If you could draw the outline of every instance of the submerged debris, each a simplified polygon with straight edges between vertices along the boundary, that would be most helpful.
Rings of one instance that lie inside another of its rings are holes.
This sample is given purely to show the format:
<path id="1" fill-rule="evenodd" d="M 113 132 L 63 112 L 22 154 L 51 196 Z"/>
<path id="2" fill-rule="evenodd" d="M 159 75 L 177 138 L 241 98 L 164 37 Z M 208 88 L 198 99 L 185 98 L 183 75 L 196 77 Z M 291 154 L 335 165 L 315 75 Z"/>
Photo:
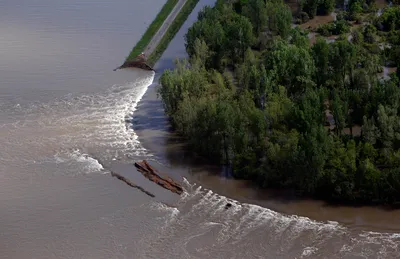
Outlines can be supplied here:
<path id="1" fill-rule="evenodd" d="M 183 193 L 183 189 L 181 185 L 169 177 L 167 176 L 162 177 L 158 171 L 154 168 L 145 160 L 141 161 L 143 162 L 137 162 L 136 161 L 135 166 L 139 172 L 141 172 L 145 177 L 166 189 L 170 190 L 172 192 L 179 194 L 179 195 Z"/>
<path id="2" fill-rule="evenodd" d="M 140 190 L 146 194 L 151 197 L 155 197 L 155 195 L 147 191 L 143 188 L 135 184 L 128 179 L 118 174 L 117 173 L 111 172 L 111 176 L 116 178 L 124 182 L 128 185 L 134 188 L 136 188 Z"/>

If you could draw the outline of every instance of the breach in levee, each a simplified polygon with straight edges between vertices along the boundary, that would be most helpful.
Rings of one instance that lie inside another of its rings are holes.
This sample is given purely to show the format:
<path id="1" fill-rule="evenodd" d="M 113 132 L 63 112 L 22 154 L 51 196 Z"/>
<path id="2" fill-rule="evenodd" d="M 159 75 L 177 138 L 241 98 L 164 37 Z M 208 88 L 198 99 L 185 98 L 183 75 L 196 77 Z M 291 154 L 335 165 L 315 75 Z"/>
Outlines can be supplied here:
<path id="1" fill-rule="evenodd" d="M 142 37 L 125 60 L 124 64 L 114 70 L 132 67 L 139 68 L 151 71 L 154 71 L 153 67 L 157 61 L 161 56 L 168 46 L 199 1 L 200 0 L 167 0 L 167 1 L 155 19 L 145 32 Z"/>
<path id="2" fill-rule="evenodd" d="M 147 62 L 147 59 L 144 53 L 142 51 L 142 53 L 132 60 L 128 60 L 124 62 L 124 64 L 114 70 L 132 67 L 138 68 L 151 71 L 155 71 L 154 70 Z"/>

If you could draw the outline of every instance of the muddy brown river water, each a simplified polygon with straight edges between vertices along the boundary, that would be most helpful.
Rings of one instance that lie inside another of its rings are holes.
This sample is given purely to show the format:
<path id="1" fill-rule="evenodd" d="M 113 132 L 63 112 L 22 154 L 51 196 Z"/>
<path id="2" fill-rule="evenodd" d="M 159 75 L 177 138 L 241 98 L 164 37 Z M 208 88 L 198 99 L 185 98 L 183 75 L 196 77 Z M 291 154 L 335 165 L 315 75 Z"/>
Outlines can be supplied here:
<path id="1" fill-rule="evenodd" d="M 257 189 L 249 183 L 225 178 L 220 169 L 192 159 L 183 149 L 183 142 L 170 131 L 169 125 L 155 92 L 159 73 L 136 70 L 111 71 L 121 62 L 155 16 L 165 0 L 150 0 L 82 1 L 18 0 L 0 2 L 0 190 L 0 258 L 261 258 L 399 258 L 400 230 L 400 212 L 370 207 L 356 208 L 330 206 L 318 201 L 284 198 Z M 180 197 L 162 189 L 146 179 L 134 169 L 133 162 L 143 158 L 147 159 L 158 168 L 183 181 L 186 192 Z M 185 56 L 183 36 L 201 6 L 213 1 L 200 1 L 199 5 L 168 48 L 155 68 L 160 71 L 173 65 L 173 58 Z M 155 194 L 157 198 L 151 198 L 110 176 L 110 170 L 120 173 Z M 232 207 L 225 209 L 226 202 L 231 202 Z"/>

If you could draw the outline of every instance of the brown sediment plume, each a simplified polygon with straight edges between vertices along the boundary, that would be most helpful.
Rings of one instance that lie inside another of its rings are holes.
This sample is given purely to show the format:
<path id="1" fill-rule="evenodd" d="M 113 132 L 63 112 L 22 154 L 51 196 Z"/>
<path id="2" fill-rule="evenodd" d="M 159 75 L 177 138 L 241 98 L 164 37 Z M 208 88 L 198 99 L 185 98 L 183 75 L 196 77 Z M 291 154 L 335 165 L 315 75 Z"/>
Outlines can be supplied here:
<path id="1" fill-rule="evenodd" d="M 132 67 L 137 68 L 138 68 L 150 71 L 154 71 L 154 70 L 147 62 L 145 55 L 143 53 L 139 55 L 134 59 L 125 61 L 124 64 L 114 70 Z"/>
<path id="2" fill-rule="evenodd" d="M 183 189 L 181 185 L 169 177 L 167 176 L 160 176 L 160 173 L 154 168 L 145 160 L 141 161 L 143 162 L 137 162 L 136 161 L 135 166 L 139 172 L 140 172 L 147 178 L 151 181 L 152 181 L 164 188 L 171 191 L 171 192 L 179 194 L 179 195 L 183 193 Z"/>
<path id="3" fill-rule="evenodd" d="M 142 187 L 135 184 L 128 179 L 116 173 L 112 172 L 111 171 L 111 176 L 116 178 L 124 182 L 128 185 L 134 188 L 136 188 L 140 190 L 146 194 L 151 197 L 155 197 L 155 195 L 147 191 L 143 188 Z"/>

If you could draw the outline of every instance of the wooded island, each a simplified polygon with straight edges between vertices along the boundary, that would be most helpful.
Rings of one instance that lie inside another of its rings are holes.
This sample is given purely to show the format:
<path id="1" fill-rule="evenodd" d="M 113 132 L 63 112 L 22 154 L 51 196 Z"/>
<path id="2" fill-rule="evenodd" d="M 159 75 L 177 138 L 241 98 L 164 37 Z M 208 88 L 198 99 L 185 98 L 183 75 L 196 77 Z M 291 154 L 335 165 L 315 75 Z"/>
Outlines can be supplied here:
<path id="1" fill-rule="evenodd" d="M 188 142 L 193 151 L 213 162 L 228 165 L 235 177 L 254 180 L 263 187 L 272 188 L 294 189 L 301 194 L 332 201 L 356 203 L 395 203 L 400 201 L 400 96 L 399 79 L 395 73 L 383 78 L 379 73 L 386 69 L 393 71 L 400 61 L 400 7 L 395 4 L 386 7 L 378 14 L 374 2 L 362 0 L 350 0 L 345 7 L 346 11 L 337 13 L 336 20 L 318 27 L 315 32 L 319 34 L 315 42 L 310 42 L 309 32 L 293 25 L 293 21 L 300 23 L 306 22 L 318 14 L 331 14 L 336 4 L 333 0 L 305 0 L 293 20 L 291 9 L 281 0 L 218 0 L 213 8 L 207 6 L 199 13 L 198 20 L 188 31 L 186 37 L 186 48 L 189 58 L 178 62 L 175 70 L 166 70 L 160 80 L 161 84 L 160 92 L 166 111 L 174 127 Z M 333 42 L 323 36 L 339 35 Z"/>

